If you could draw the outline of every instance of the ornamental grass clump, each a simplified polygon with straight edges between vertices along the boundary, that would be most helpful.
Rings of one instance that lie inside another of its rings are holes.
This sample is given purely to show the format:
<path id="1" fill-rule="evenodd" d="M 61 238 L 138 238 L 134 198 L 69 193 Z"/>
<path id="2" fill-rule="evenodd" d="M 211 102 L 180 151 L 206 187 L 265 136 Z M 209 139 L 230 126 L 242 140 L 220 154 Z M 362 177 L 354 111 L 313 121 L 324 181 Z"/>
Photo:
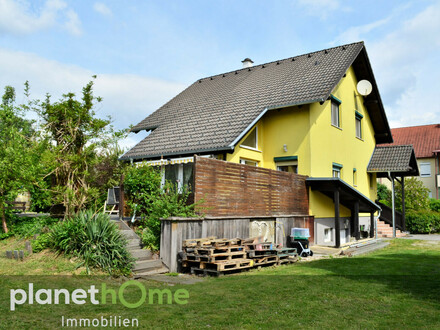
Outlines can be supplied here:
<path id="1" fill-rule="evenodd" d="M 125 275 L 130 274 L 133 262 L 132 258 L 126 247 L 127 243 L 126 239 L 123 237 L 116 224 L 111 222 L 108 215 L 87 210 L 79 212 L 71 218 L 59 223 L 58 225 L 54 226 L 50 235 L 52 240 L 51 247 L 55 250 L 70 256 L 78 257 L 81 261 L 77 267 L 84 266 L 89 274 L 91 268 L 99 268 L 113 275 Z"/>

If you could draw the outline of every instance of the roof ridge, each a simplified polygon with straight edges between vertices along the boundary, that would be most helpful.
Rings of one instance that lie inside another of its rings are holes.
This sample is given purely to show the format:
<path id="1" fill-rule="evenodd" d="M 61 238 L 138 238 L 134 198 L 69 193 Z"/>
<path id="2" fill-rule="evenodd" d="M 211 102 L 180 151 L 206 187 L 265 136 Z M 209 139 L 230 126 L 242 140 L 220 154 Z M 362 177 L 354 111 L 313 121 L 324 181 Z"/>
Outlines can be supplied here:
<path id="1" fill-rule="evenodd" d="M 195 82 L 200 82 L 204 80 L 224 75 L 237 73 L 241 71 L 251 71 L 251 69 L 261 66 L 269 65 L 274 63 L 281 62 L 293 59 L 293 58 L 297 58 L 306 56 L 311 55 L 325 51 L 333 50 L 339 48 L 341 48 L 357 44 L 361 44 L 364 45 L 364 41 L 357 41 L 359 42 L 355 42 L 324 49 L 294 56 L 293 56 L 286 58 L 260 64 L 254 65 L 250 67 L 246 68 L 243 68 L 209 76 L 197 79 Z"/>
<path id="2" fill-rule="evenodd" d="M 397 145 L 393 145 L 389 144 L 391 145 L 376 145 L 376 148 L 388 148 L 395 147 L 393 148 L 398 147 L 413 147 L 413 144 L 407 144 Z"/>
<path id="3" fill-rule="evenodd" d="M 398 129 L 415 128 L 419 127 L 434 126 L 440 126 L 440 123 L 433 123 L 435 124 L 430 124 L 420 125 L 406 126 L 402 127 L 390 128 L 393 130 Z"/>

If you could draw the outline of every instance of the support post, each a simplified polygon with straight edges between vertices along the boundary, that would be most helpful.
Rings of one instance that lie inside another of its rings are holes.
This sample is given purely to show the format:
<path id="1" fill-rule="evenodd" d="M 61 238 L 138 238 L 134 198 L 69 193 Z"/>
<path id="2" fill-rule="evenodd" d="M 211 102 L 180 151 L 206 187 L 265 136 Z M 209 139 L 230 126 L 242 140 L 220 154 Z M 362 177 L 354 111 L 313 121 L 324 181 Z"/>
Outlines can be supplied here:
<path id="1" fill-rule="evenodd" d="M 119 211 L 119 220 L 123 220 L 125 206 L 124 201 L 125 196 L 124 195 L 124 174 L 121 175 L 120 184 L 119 205 L 118 207 Z"/>
<path id="2" fill-rule="evenodd" d="M 405 209 L 405 189 L 404 185 L 405 183 L 405 179 L 402 175 L 401 179 L 402 197 L 402 223 L 403 231 L 406 231 L 406 226 Z"/>
<path id="3" fill-rule="evenodd" d="M 394 178 L 395 177 L 391 176 L 392 186 L 392 222 L 393 234 L 393 238 L 397 237 L 396 236 L 395 216 L 395 185 Z"/>
<path id="4" fill-rule="evenodd" d="M 340 202 L 340 198 L 339 189 L 336 189 L 334 192 L 334 197 L 335 217 L 335 247 L 338 248 L 340 247 Z"/>
<path id="5" fill-rule="evenodd" d="M 359 240 L 360 238 L 360 234 L 359 217 L 359 201 L 356 201 L 354 205 L 354 218 L 355 232 L 355 236 L 356 240 Z"/>
<path id="6" fill-rule="evenodd" d="M 370 212 L 370 232 L 369 234 L 370 238 L 373 238 L 375 233 L 375 225 L 374 216 L 374 212 Z"/>

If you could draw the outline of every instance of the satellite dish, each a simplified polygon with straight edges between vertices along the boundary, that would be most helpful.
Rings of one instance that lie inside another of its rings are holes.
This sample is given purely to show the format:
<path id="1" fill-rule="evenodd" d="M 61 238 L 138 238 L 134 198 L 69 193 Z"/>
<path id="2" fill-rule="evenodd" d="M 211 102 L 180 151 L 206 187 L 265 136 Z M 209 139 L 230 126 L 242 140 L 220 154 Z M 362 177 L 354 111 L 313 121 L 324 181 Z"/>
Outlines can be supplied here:
<path id="1" fill-rule="evenodd" d="M 357 85 L 357 89 L 358 93 L 364 96 L 365 96 L 369 95 L 372 91 L 372 84 L 367 80 L 360 80 Z"/>

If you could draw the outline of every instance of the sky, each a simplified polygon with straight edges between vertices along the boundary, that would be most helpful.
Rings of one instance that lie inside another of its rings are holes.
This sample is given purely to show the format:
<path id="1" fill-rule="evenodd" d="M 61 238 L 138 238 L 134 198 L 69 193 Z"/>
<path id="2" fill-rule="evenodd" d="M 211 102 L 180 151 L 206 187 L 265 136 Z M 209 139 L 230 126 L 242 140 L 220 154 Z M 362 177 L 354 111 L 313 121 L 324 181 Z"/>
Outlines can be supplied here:
<path id="1" fill-rule="evenodd" d="M 297 0 L 257 1 L 234 0 L 136 1 L 0 0 L 0 88 L 10 85 L 16 88 L 18 101 L 24 100 L 23 83 L 29 80 L 32 99 L 43 99 L 48 92 L 55 101 L 68 91 L 80 96 L 82 87 L 96 74 L 95 94 L 104 98 L 97 108 L 98 117 L 111 115 L 115 128 L 122 129 L 136 124 L 198 79 L 241 68 L 243 59 L 250 56 L 255 65 L 353 42 L 364 41 L 391 128 L 398 127 L 440 123 L 440 104 L 437 99 L 440 91 L 440 0 L 368 0 Z M 122 143 L 122 147 L 129 148 L 142 139 L 147 133 L 131 134 Z"/>

